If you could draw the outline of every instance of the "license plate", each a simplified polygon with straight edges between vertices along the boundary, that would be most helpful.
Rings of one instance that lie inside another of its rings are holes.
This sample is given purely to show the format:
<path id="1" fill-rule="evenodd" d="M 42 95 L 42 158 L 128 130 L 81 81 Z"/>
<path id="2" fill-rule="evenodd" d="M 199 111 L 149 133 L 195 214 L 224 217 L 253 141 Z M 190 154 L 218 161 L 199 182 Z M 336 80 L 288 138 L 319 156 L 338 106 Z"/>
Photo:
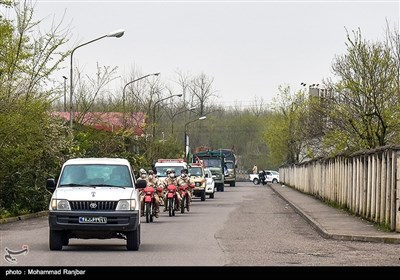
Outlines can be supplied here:
<path id="1" fill-rule="evenodd" d="M 107 217 L 79 217 L 79 223 L 107 223 Z"/>

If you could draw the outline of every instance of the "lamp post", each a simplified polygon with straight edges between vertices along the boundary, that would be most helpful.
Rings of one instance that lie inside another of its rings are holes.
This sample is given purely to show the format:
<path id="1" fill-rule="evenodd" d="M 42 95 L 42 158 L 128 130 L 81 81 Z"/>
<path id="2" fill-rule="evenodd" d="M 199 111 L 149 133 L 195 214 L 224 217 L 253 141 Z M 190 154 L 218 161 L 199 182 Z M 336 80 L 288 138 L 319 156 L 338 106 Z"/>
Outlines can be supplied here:
<path id="1" fill-rule="evenodd" d="M 153 113 L 152 124 L 153 128 L 152 131 L 153 139 L 155 139 L 155 130 L 156 114 L 156 108 L 157 104 L 163 101 L 171 98 L 176 96 L 181 98 L 182 94 L 174 94 L 176 95 L 172 95 L 161 99 L 156 101 L 154 104 L 153 109 Z"/>
<path id="2" fill-rule="evenodd" d="M 126 125 L 125 116 L 125 102 L 126 96 L 125 91 L 127 86 L 135 82 L 148 77 L 151 76 L 157 76 L 161 73 L 151 73 L 153 74 L 148 74 L 146 75 L 131 81 L 126 84 L 125 85 L 123 89 L 123 94 L 122 98 L 123 104 L 123 123 L 124 129 Z"/>
<path id="3" fill-rule="evenodd" d="M 185 124 L 184 129 L 184 148 L 185 158 L 187 162 L 190 148 L 189 150 L 189 144 L 187 132 L 187 127 L 189 124 L 199 120 L 203 120 L 206 119 L 206 116 L 203 116 L 196 119 L 190 121 Z"/>
<path id="4" fill-rule="evenodd" d="M 87 42 L 83 44 L 79 45 L 73 49 L 72 48 L 70 59 L 70 125 L 71 129 L 73 125 L 73 76 L 73 55 L 76 49 L 101 39 L 108 37 L 114 37 L 118 38 L 124 35 L 124 30 L 120 29 L 115 31 L 114 31 L 102 36 Z"/>
<path id="5" fill-rule="evenodd" d="M 66 112 L 66 82 L 67 78 L 66 76 L 62 76 L 64 80 L 64 103 L 63 112 Z"/>
<path id="6" fill-rule="evenodd" d="M 171 127 L 171 135 L 173 135 L 174 127 L 174 119 L 176 115 L 189 111 L 192 111 L 196 109 L 198 107 L 193 107 L 186 109 L 176 112 L 178 113 L 173 114 L 172 118 Z"/>

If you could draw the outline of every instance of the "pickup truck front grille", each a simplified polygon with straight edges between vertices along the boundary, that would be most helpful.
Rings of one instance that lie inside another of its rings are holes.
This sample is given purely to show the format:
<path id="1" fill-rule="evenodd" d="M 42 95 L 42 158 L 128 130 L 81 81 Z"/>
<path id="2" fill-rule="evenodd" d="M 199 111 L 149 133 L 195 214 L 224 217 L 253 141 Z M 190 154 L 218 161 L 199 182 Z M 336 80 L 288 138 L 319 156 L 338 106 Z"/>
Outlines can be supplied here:
<path id="1" fill-rule="evenodd" d="M 114 211 L 116 208 L 118 201 L 70 201 L 70 206 L 72 211 L 82 210 L 91 211 Z"/>

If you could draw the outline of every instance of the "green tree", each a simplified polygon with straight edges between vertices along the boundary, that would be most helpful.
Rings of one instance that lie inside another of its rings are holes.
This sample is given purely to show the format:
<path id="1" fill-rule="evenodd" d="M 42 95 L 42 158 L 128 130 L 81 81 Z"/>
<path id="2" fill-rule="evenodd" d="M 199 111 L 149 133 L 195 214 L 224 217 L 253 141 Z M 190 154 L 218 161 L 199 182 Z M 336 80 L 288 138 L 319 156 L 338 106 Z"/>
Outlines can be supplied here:
<path id="1" fill-rule="evenodd" d="M 305 128 L 307 127 L 308 113 L 307 101 L 303 92 L 300 91 L 292 95 L 290 92 L 290 87 L 279 87 L 280 94 L 275 98 L 272 107 L 274 112 L 266 123 L 266 129 L 264 134 L 264 138 L 269 148 L 269 153 L 271 160 L 274 164 L 282 163 L 287 163 L 289 164 L 302 162 L 307 155 L 307 146 L 308 140 Z"/>
<path id="2" fill-rule="evenodd" d="M 400 122 L 399 97 L 399 57 L 394 56 L 393 49 L 389 45 L 382 42 L 371 42 L 362 38 L 361 31 L 359 30 L 347 35 L 347 52 L 342 55 L 336 56 L 331 69 L 339 79 L 332 89 L 328 97 L 329 101 L 329 106 L 326 112 L 329 121 L 328 130 L 324 140 L 325 145 L 333 151 L 353 151 L 363 149 L 369 149 L 390 144 L 397 136 Z M 396 41 L 393 47 L 397 47 L 397 56 L 400 42 Z"/>
<path id="3" fill-rule="evenodd" d="M 49 81 L 51 73 L 56 70 L 67 54 L 59 50 L 68 39 L 64 31 L 60 33 L 58 26 L 43 34 L 38 31 L 39 22 L 33 22 L 33 6 L 28 0 L 12 5 L 15 12 L 15 21 L 8 18 L 0 18 L 0 43 L 1 47 L 0 56 L 0 215 L 16 214 L 22 212 L 36 211 L 45 209 L 48 203 L 48 193 L 45 189 L 45 183 L 48 176 L 57 176 L 57 171 L 67 155 L 74 151 L 74 146 L 69 137 L 68 131 L 63 124 L 54 120 L 49 113 L 51 100 L 51 90 L 45 88 Z"/>

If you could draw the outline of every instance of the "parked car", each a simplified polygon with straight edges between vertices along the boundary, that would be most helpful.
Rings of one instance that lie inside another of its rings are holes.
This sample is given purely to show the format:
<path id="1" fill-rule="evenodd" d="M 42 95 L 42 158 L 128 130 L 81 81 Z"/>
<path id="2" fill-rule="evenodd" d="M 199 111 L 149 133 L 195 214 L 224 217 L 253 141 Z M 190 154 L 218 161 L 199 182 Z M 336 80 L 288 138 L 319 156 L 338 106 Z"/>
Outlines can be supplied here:
<path id="1" fill-rule="evenodd" d="M 279 183 L 279 172 L 272 170 L 264 170 L 266 174 L 266 181 L 269 182 L 275 183 Z M 259 176 L 259 174 L 250 174 L 249 176 L 249 180 L 252 181 L 256 185 L 260 183 Z"/>
<path id="2" fill-rule="evenodd" d="M 206 168 L 205 170 L 204 168 L 205 173 L 206 185 L 206 195 L 209 195 L 209 198 L 214 198 L 215 191 L 216 191 L 214 178 L 210 170 Z"/>

